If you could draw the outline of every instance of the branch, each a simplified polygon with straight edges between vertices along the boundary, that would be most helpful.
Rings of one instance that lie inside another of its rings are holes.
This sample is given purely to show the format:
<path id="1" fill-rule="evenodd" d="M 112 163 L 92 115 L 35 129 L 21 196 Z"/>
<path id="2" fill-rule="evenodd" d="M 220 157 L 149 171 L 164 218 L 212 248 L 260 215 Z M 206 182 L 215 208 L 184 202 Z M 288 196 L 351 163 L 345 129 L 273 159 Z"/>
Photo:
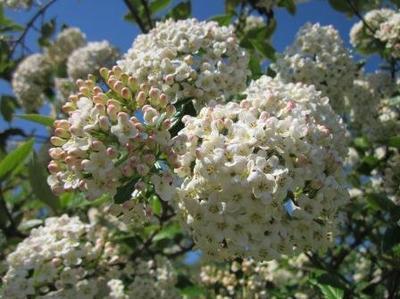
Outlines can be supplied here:
<path id="1" fill-rule="evenodd" d="M 147 33 L 148 31 L 145 25 L 141 19 L 137 10 L 129 0 L 124 0 L 125 5 L 127 6 L 135 21 L 136 22 L 143 33 Z"/>
<path id="2" fill-rule="evenodd" d="M 27 34 L 30 29 L 34 27 L 34 24 L 39 17 L 44 15 L 47 9 L 58 0 L 50 0 L 50 1 L 39 9 L 36 13 L 27 23 L 24 30 L 15 42 L 15 43 L 11 49 L 8 57 L 11 58 L 19 44 L 23 41 Z"/>
<path id="3" fill-rule="evenodd" d="M 148 1 L 146 0 L 141 0 L 142 5 L 143 5 L 146 16 L 148 20 L 148 22 L 150 29 L 153 28 L 154 24 L 153 26 L 153 21 L 152 19 L 150 10 L 148 5 Z"/>
<path id="4" fill-rule="evenodd" d="M 371 28 L 364 18 L 354 5 L 352 1 L 353 0 L 346 0 L 346 1 L 351 9 L 352 9 L 353 13 L 362 21 L 365 27 L 369 30 L 372 35 L 375 35 L 375 31 Z"/>

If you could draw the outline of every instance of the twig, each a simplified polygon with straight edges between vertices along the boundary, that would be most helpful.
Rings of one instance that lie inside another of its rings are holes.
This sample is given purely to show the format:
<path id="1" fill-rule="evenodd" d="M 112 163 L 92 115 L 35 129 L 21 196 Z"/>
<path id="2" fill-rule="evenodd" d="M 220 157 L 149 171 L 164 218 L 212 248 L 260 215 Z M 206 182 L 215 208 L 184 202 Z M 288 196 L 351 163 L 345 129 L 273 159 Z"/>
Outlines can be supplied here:
<path id="1" fill-rule="evenodd" d="M 346 0 L 346 1 L 351 9 L 352 9 L 353 13 L 361 20 L 366 28 L 367 28 L 374 36 L 375 32 L 369 25 L 361 14 L 354 5 L 352 1 L 353 0 Z"/>
<path id="2" fill-rule="evenodd" d="M 150 29 L 152 29 L 154 25 L 153 26 L 153 21 L 152 19 L 150 10 L 148 5 L 148 1 L 146 0 L 141 0 L 141 2 L 144 7 L 145 13 L 148 20 L 148 24 Z"/>
<path id="3" fill-rule="evenodd" d="M 9 210 L 6 204 L 5 200 L 3 196 L 2 190 L 0 188 L 0 207 L 3 209 L 10 224 L 9 228 L 6 227 L 5 230 L 6 235 L 11 236 L 25 237 L 25 235 L 20 232 L 17 228 L 17 227 Z"/>
<path id="4" fill-rule="evenodd" d="M 133 18 L 134 18 L 135 22 L 136 22 L 143 33 L 147 33 L 148 31 L 145 25 L 141 19 L 137 10 L 129 0 L 124 0 L 125 5 L 126 5 L 131 13 Z"/>
<path id="5" fill-rule="evenodd" d="M 27 23 L 24 30 L 19 37 L 18 37 L 10 51 L 9 56 L 9 58 L 11 58 L 19 44 L 22 42 L 30 29 L 33 28 L 34 24 L 38 18 L 44 14 L 49 7 L 57 1 L 58 0 L 50 0 L 50 1 L 39 9 L 36 13 Z"/>

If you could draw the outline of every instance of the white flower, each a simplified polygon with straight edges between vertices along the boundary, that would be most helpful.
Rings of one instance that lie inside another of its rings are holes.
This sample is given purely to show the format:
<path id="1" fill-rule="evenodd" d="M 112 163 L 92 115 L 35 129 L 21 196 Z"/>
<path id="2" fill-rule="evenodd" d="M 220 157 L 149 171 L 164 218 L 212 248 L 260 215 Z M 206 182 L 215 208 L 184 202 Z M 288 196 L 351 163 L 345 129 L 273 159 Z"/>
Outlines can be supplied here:
<path id="1" fill-rule="evenodd" d="M 315 85 L 316 89 L 321 91 L 324 96 L 328 96 L 332 106 L 338 113 L 343 112 L 345 103 L 344 95 L 346 91 L 351 90 L 353 81 L 356 74 L 356 67 L 337 30 L 330 26 L 322 26 L 318 24 L 310 24 L 308 23 L 300 29 L 293 44 L 287 48 L 283 54 L 279 56 L 276 62 L 272 67 L 277 73 L 278 78 L 286 82 L 298 82 Z"/>
<path id="2" fill-rule="evenodd" d="M 244 90 L 248 71 L 248 58 L 244 50 L 240 48 L 233 27 L 221 27 L 215 22 L 201 22 L 194 19 L 187 19 L 178 21 L 168 20 L 164 22 L 157 23 L 156 27 L 146 34 L 139 35 L 123 59 L 118 62 L 120 67 L 137 79 L 139 83 L 146 83 L 161 89 L 169 98 L 173 102 L 190 98 L 195 99 L 198 108 L 211 100 L 227 98 Z"/>
<path id="3" fill-rule="evenodd" d="M 97 74 L 101 67 L 110 67 L 114 65 L 119 56 L 118 50 L 111 45 L 106 40 L 101 42 L 89 42 L 86 46 L 78 48 L 68 57 L 67 66 L 67 72 L 69 77 L 74 81 L 81 78 L 86 78 L 90 74 Z"/>
<path id="4" fill-rule="evenodd" d="M 41 107 L 44 97 L 43 93 L 49 83 L 48 83 L 52 68 L 46 57 L 41 54 L 34 54 L 25 58 L 18 66 L 13 75 L 12 81 L 12 85 L 14 92 L 22 107 L 28 112 L 35 112 Z"/>
<path id="5" fill-rule="evenodd" d="M 0 4 L 5 5 L 3 6 L 8 7 L 14 9 L 29 9 L 32 5 L 33 1 L 31 0 L 0 0 Z"/>
<path id="6" fill-rule="evenodd" d="M 104 194 L 115 196 L 117 188 L 125 185 L 136 175 L 142 176 L 141 183 L 146 182 L 146 176 L 155 174 L 155 170 L 150 174 L 151 169 L 158 158 L 163 155 L 169 156 L 168 161 L 173 164 L 174 160 L 169 144 L 170 138 L 169 129 L 171 125 L 171 118 L 175 113 L 174 107 L 165 101 L 165 96 L 162 92 L 144 87 L 138 87 L 134 79 L 121 71 L 119 67 L 114 67 L 112 71 L 103 68 L 104 79 L 114 93 L 106 93 L 91 80 L 78 80 L 79 94 L 70 96 L 63 109 L 70 117 L 55 122 L 54 136 L 50 137 L 54 147 L 49 152 L 52 159 L 49 164 L 48 168 L 51 174 L 48 181 L 53 191 L 57 193 L 67 190 L 82 190 L 89 199 L 94 199 Z M 144 120 L 140 121 L 136 115 L 145 115 Z"/>
<path id="7" fill-rule="evenodd" d="M 86 45 L 86 37 L 84 33 L 78 28 L 74 27 L 70 27 L 61 31 L 57 36 L 55 41 L 46 49 L 46 53 L 52 63 L 57 64 L 64 64 L 73 51 Z"/>
<path id="8" fill-rule="evenodd" d="M 185 225 L 191 232 L 197 245 L 208 258 L 252 257 L 257 260 L 277 258 L 284 254 L 290 254 L 312 248 L 323 249 L 329 245 L 331 233 L 335 231 L 337 211 L 348 197 L 344 184 L 342 162 L 347 153 L 346 131 L 341 120 L 333 111 L 328 102 L 314 87 L 300 84 L 286 84 L 277 79 L 273 79 L 264 76 L 250 85 L 246 92 L 247 98 L 239 104 L 231 102 L 225 105 L 203 108 L 197 117 L 184 118 L 185 127 L 176 138 L 179 144 L 177 153 L 180 166 L 174 170 L 185 180 L 178 190 L 178 207 Z M 186 146 L 187 151 L 182 150 L 182 146 Z"/>

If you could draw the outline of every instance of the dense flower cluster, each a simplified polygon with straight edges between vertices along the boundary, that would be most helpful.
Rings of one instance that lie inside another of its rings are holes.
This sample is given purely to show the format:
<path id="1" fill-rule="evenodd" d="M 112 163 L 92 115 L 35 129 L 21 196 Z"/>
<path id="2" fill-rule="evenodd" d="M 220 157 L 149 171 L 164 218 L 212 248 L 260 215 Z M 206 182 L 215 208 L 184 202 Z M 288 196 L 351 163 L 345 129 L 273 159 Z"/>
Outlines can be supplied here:
<path id="1" fill-rule="evenodd" d="M 400 128 L 400 119 L 398 110 L 394 107 L 388 104 L 387 98 L 393 95 L 396 89 L 396 83 L 391 78 L 389 73 L 383 72 L 377 72 L 369 74 L 360 74 L 353 84 L 353 88 L 348 92 L 346 96 L 348 103 L 351 123 L 350 124 L 351 129 L 366 136 L 369 140 L 373 141 L 379 139 L 385 136 L 394 136 Z"/>
<path id="2" fill-rule="evenodd" d="M 90 74 L 96 74 L 101 67 L 110 67 L 114 65 L 119 56 L 118 50 L 111 45 L 106 41 L 100 42 L 89 42 L 86 46 L 76 49 L 69 57 L 67 63 L 67 71 L 69 78 L 75 81 L 81 78 L 86 78 Z"/>
<path id="3" fill-rule="evenodd" d="M 178 21 L 168 20 L 164 22 L 157 23 L 156 27 L 146 34 L 139 35 L 135 41 L 132 47 L 118 64 L 125 71 L 137 79 L 139 83 L 148 83 L 162 90 L 169 98 L 171 102 L 188 98 L 193 98 L 199 108 L 211 100 L 226 98 L 244 90 L 246 86 L 246 79 L 248 75 L 248 58 L 245 51 L 241 48 L 235 35 L 233 27 L 221 27 L 215 22 L 201 22 L 194 19 L 187 19 Z"/>
<path id="4" fill-rule="evenodd" d="M 151 175 L 154 170 L 156 160 L 161 157 L 173 164 L 174 157 L 169 149 L 171 118 L 175 112 L 175 108 L 167 102 L 167 97 L 159 89 L 142 84 L 138 85 L 134 78 L 121 71 L 119 67 L 115 67 L 111 70 L 102 69 L 101 73 L 110 90 L 106 92 L 96 85 L 93 80 L 78 80 L 79 93 L 70 97 L 68 102 L 63 106 L 64 113 L 68 113 L 69 119 L 55 121 L 54 135 L 51 139 L 51 143 L 55 146 L 48 151 L 52 159 L 48 167 L 51 174 L 47 181 L 55 193 L 77 189 L 83 191 L 89 199 L 94 199 L 104 194 L 115 195 L 118 187 L 128 184 L 136 184 L 140 190 L 143 186 L 146 175 Z"/>
<path id="5" fill-rule="evenodd" d="M 57 64 L 65 63 L 74 50 L 75 50 L 86 45 L 86 37 L 84 33 L 78 28 L 74 27 L 70 27 L 65 29 L 60 32 L 53 43 L 46 49 L 46 53 L 49 57 L 52 63 Z"/>
<path id="6" fill-rule="evenodd" d="M 256 262 L 251 259 L 244 259 L 241 261 L 234 261 L 222 267 L 218 267 L 214 265 L 206 265 L 201 268 L 200 277 L 200 283 L 208 289 L 213 291 L 214 298 L 237 298 L 243 299 L 247 298 L 262 299 L 272 298 L 270 293 L 269 295 L 269 290 L 287 285 L 292 281 L 297 283 L 303 274 L 301 268 L 307 260 L 306 256 L 302 254 L 295 258 L 290 258 L 285 257 L 282 261 Z M 300 292 L 296 294 L 295 298 L 302 298 Z"/>
<path id="7" fill-rule="evenodd" d="M 0 4 L 5 5 L 3 6 L 8 7 L 14 9 L 27 9 L 31 7 L 33 1 L 31 0 L 0 0 Z"/>
<path id="8" fill-rule="evenodd" d="M 28 112 L 33 112 L 39 109 L 43 102 L 45 89 L 48 87 L 49 83 L 48 83 L 52 68 L 46 56 L 41 54 L 34 54 L 25 58 L 18 66 L 13 75 L 12 81 L 12 85 L 14 92 L 22 107 Z"/>
<path id="9" fill-rule="evenodd" d="M 109 281 L 108 285 L 111 290 L 109 298 L 112 299 L 128 299 L 132 298 L 143 299 L 177 299 L 182 298 L 175 286 L 177 279 L 175 272 L 174 272 L 171 264 L 166 258 L 156 257 L 154 260 L 146 261 L 141 260 L 135 265 L 134 278 L 133 282 L 124 286 L 123 280 L 116 279 Z"/>
<path id="10" fill-rule="evenodd" d="M 91 224 L 84 224 L 76 217 L 70 217 L 64 215 L 58 218 L 47 218 L 44 226 L 32 230 L 30 236 L 20 243 L 15 251 L 7 257 L 8 271 L 3 278 L 3 297 L 19 299 L 35 296 L 35 298 L 97 298 L 107 290 L 104 286 L 105 281 L 119 271 L 118 263 L 122 261 L 117 247 L 108 241 L 109 233 L 105 228 L 100 228 Z"/>
<path id="11" fill-rule="evenodd" d="M 344 111 L 344 92 L 350 90 L 356 73 L 356 68 L 351 56 L 345 47 L 338 31 L 331 26 L 322 26 L 318 24 L 312 24 L 308 23 L 300 29 L 293 44 L 287 48 L 272 67 L 276 71 L 279 78 L 286 82 L 300 82 L 314 85 L 324 96 L 328 96 L 331 104 L 335 111 L 340 112 Z"/>
<path id="12" fill-rule="evenodd" d="M 184 224 L 192 233 L 195 241 L 206 257 L 215 258 L 252 257 L 256 260 L 265 260 L 309 249 L 322 249 L 327 247 L 335 229 L 337 209 L 347 200 L 347 193 L 343 187 L 342 159 L 346 154 L 346 132 L 339 117 L 334 113 L 328 102 L 314 87 L 300 84 L 289 84 L 264 76 L 250 85 L 246 92 L 248 97 L 239 104 L 231 102 L 225 105 L 203 108 L 198 117 L 184 117 L 185 127 L 175 139 L 174 148 L 181 166 L 175 169 L 176 173 L 186 180 L 179 189 L 179 207 Z"/>
<path id="13" fill-rule="evenodd" d="M 395 58 L 400 58 L 400 13 L 396 13 L 390 16 L 386 22 L 381 23 L 379 30 L 375 34 L 377 38 L 385 44 L 385 51 Z"/>

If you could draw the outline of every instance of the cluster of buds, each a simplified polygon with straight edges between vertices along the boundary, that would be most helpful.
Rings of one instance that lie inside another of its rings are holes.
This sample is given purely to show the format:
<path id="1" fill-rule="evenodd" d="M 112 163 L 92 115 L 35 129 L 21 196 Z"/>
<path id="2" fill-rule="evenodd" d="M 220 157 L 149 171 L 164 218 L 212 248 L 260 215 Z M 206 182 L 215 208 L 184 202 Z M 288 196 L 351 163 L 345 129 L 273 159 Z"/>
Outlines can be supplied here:
<path id="1" fill-rule="evenodd" d="M 167 97 L 158 89 L 145 84 L 138 84 L 136 79 L 121 71 L 119 67 L 115 66 L 110 70 L 102 67 L 100 73 L 109 89 L 105 91 L 97 85 L 93 76 L 88 76 L 88 80 L 77 80 L 78 94 L 72 95 L 63 107 L 63 111 L 68 115 L 68 119 L 56 120 L 54 134 L 51 138 L 51 142 L 54 147 L 48 151 L 52 159 L 48 167 L 50 174 L 48 182 L 54 192 L 59 193 L 64 191 L 77 190 L 83 191 L 88 199 L 94 199 L 104 194 L 115 195 L 119 187 L 136 182 L 137 187 L 142 186 L 148 175 L 153 174 L 156 161 L 160 159 L 173 166 L 176 158 L 169 148 L 170 134 L 175 108 L 167 102 Z"/>

